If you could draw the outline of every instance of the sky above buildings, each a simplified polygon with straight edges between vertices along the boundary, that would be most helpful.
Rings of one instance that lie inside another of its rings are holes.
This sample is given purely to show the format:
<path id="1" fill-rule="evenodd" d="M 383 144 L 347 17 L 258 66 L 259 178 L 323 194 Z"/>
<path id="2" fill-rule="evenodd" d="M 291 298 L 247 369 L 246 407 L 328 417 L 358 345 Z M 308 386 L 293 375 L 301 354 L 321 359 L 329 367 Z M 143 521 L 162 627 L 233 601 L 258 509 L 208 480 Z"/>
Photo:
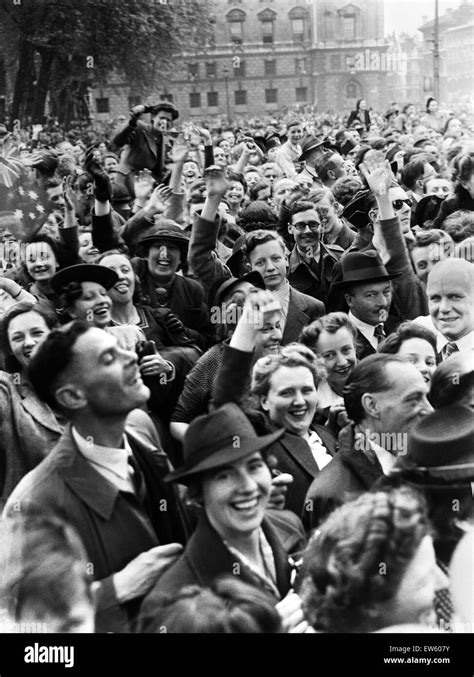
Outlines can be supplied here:
<path id="1" fill-rule="evenodd" d="M 435 10 L 435 0 L 383 0 L 385 13 L 385 34 L 398 33 L 406 33 L 410 35 L 416 34 L 418 28 L 423 22 L 423 16 L 429 20 L 434 18 Z M 442 15 L 450 8 L 454 10 L 459 6 L 461 0 L 439 0 L 439 14 Z"/>

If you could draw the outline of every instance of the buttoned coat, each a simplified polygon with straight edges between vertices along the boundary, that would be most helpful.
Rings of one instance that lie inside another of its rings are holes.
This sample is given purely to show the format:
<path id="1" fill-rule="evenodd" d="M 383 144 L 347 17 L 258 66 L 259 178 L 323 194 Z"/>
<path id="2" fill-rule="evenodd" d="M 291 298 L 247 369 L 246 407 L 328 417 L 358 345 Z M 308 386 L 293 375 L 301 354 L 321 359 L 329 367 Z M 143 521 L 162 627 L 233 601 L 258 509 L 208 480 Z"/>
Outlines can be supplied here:
<path id="1" fill-rule="evenodd" d="M 169 471 L 170 467 L 152 422 L 146 413 L 135 409 L 128 417 L 126 435 L 136 461 L 143 474 L 147 491 L 147 500 L 143 506 L 133 494 L 121 491 L 98 472 L 79 451 L 68 426 L 52 451 L 36 468 L 23 478 L 10 497 L 5 508 L 6 515 L 22 509 L 59 511 L 77 531 L 84 545 L 95 580 L 99 582 L 96 632 L 128 632 L 136 618 L 141 598 L 120 605 L 116 597 L 112 576 L 140 554 L 156 546 L 174 542 L 184 543 L 187 535 L 186 517 L 176 492 L 172 486 L 163 482 L 163 478 Z"/>

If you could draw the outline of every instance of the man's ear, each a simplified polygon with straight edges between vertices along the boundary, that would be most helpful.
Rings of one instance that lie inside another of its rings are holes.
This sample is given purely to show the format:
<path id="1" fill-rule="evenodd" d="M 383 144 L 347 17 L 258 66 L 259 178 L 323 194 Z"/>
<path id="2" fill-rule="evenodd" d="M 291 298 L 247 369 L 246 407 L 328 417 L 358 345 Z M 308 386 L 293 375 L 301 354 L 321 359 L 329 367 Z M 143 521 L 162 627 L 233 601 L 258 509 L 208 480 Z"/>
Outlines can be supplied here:
<path id="1" fill-rule="evenodd" d="M 347 292 L 344 293 L 344 298 L 350 310 L 352 308 L 353 302 L 353 296 L 351 293 Z"/>
<path id="2" fill-rule="evenodd" d="M 72 383 L 67 383 L 57 388 L 55 392 L 55 398 L 60 406 L 68 410 L 76 411 L 87 406 L 87 400 L 84 393 L 80 387 Z"/>
<path id="3" fill-rule="evenodd" d="M 369 212 L 369 218 L 373 224 L 376 220 L 377 222 L 378 214 L 378 209 L 374 207 L 375 208 L 370 209 Z"/>
<path id="4" fill-rule="evenodd" d="M 364 393 L 361 398 L 361 404 L 363 408 L 365 413 L 373 418 L 379 419 L 380 415 L 380 410 L 378 405 L 377 400 L 375 395 L 370 393 Z"/>
<path id="5" fill-rule="evenodd" d="M 342 204 L 336 201 L 334 203 L 334 210 L 338 217 L 341 217 L 344 208 Z"/>
<path id="6" fill-rule="evenodd" d="M 260 395 L 260 404 L 261 408 L 265 411 L 269 411 L 269 406 L 267 397 L 262 395 L 261 397 Z"/>

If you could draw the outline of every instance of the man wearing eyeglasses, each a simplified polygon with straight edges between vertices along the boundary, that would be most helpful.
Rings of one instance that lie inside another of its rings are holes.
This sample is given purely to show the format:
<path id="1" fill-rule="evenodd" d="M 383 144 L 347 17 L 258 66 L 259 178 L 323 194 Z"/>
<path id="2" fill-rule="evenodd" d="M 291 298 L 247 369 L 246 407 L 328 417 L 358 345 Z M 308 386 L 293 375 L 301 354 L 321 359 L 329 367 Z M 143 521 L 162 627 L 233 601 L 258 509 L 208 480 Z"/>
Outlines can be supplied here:
<path id="1" fill-rule="evenodd" d="M 321 237 L 323 228 L 321 219 L 316 207 L 312 202 L 302 200 L 295 203 L 289 213 L 288 233 L 294 237 L 295 245 L 290 254 L 288 277 L 290 283 L 295 289 L 324 302 L 327 298 L 334 264 L 340 259 L 344 251 L 341 247 L 335 244 L 322 244 Z"/>

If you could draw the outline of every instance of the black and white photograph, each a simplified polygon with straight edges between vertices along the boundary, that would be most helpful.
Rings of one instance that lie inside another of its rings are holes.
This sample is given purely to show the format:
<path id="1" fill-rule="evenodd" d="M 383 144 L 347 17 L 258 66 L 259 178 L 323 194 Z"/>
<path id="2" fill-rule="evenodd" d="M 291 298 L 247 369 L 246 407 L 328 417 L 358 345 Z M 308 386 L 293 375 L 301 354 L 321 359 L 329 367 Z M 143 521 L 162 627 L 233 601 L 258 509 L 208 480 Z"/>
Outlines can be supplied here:
<path id="1" fill-rule="evenodd" d="M 250 672 L 250 655 L 278 674 L 316 658 L 318 673 L 335 675 L 473 675 L 474 615 L 474 0 L 0 0 L 0 677 L 30 675 L 155 674 L 158 655 L 162 669 L 225 669 L 241 661 Z"/>

